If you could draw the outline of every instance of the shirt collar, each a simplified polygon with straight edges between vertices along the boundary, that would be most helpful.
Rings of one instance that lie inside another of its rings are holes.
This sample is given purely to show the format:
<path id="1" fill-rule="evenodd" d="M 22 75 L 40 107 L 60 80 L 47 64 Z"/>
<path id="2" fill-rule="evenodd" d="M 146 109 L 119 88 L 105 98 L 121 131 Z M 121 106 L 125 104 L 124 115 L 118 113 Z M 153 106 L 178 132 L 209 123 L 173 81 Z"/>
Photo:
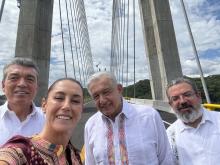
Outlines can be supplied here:
<path id="1" fill-rule="evenodd" d="M 209 112 L 207 111 L 210 111 L 204 108 L 203 109 L 203 117 L 201 122 L 200 125 L 206 122 L 210 122 L 213 123 L 212 114 L 211 116 Z"/>
<path id="2" fill-rule="evenodd" d="M 124 99 L 122 99 L 122 105 L 123 103 L 122 110 L 116 117 L 118 117 L 122 112 L 125 116 L 125 118 L 129 118 L 128 119 L 133 116 L 134 112 L 128 102 Z M 102 118 L 107 119 L 105 118 L 109 118 L 104 115 L 99 111 L 97 111 L 101 114 Z"/>
<path id="3" fill-rule="evenodd" d="M 2 119 L 8 110 L 8 105 L 7 107 L 8 103 L 7 100 L 1 107 L 1 113 L 0 114 L 1 114 L 0 118 Z"/>
<path id="4" fill-rule="evenodd" d="M 127 101 L 123 99 L 123 105 L 122 112 L 124 113 L 125 117 L 129 119 L 130 118 L 133 116 L 134 116 L 135 111 L 132 109 L 132 105 L 130 105 Z"/>
<path id="5" fill-rule="evenodd" d="M 0 116 L 1 114 L 0 118 L 2 119 L 5 115 L 7 112 L 11 112 L 11 110 L 9 110 L 8 105 L 8 101 L 7 101 L 1 106 L 1 110 L 2 114 L 1 112 Z M 32 116 L 36 114 L 37 113 L 37 109 L 34 103 L 32 101 L 32 112 L 27 116 Z"/>

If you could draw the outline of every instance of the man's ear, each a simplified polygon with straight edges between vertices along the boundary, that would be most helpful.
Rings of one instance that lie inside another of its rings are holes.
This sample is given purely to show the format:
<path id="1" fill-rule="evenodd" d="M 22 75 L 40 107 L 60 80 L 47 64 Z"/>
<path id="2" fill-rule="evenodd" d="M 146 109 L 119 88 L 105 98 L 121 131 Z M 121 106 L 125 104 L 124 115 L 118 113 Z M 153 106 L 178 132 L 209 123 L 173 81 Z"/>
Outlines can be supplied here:
<path id="1" fill-rule="evenodd" d="M 5 92 L 5 81 L 2 81 L 2 91 Z"/>
<path id="2" fill-rule="evenodd" d="M 123 86 L 121 84 L 117 84 L 117 88 L 120 94 L 121 93 L 122 95 L 123 90 Z"/>
<path id="3" fill-rule="evenodd" d="M 42 98 L 41 105 L 43 113 L 46 113 L 46 99 L 44 98 Z"/>
<path id="4" fill-rule="evenodd" d="M 197 91 L 199 92 L 196 92 L 196 96 L 201 98 L 201 92 Z"/>
<path id="5" fill-rule="evenodd" d="M 168 103 L 171 107 L 172 106 L 172 102 L 169 100 L 168 99 Z"/>

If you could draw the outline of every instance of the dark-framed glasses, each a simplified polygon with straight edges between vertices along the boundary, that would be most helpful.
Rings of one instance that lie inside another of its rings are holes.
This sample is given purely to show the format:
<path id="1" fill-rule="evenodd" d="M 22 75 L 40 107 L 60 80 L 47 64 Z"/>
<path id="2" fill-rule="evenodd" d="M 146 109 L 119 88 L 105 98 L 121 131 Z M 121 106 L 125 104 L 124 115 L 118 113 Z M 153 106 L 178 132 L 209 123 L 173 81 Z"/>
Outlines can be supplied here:
<path id="1" fill-rule="evenodd" d="M 183 99 L 192 99 L 195 95 L 197 93 L 190 91 L 186 91 L 188 92 L 185 92 L 179 95 L 175 96 L 171 96 L 170 99 L 171 102 L 176 102 L 180 100 L 182 96 Z"/>

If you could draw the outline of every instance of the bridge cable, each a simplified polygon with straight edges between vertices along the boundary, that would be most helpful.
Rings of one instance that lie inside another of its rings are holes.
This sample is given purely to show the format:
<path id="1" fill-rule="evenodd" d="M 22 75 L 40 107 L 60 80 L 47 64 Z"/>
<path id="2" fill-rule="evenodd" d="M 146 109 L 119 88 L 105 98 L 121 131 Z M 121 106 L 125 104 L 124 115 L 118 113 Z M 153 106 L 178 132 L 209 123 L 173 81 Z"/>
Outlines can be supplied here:
<path id="1" fill-rule="evenodd" d="M 127 42 L 126 47 L 127 45 L 126 50 L 126 54 L 127 52 L 126 57 L 126 98 L 128 95 L 128 64 L 129 60 L 128 59 L 129 55 L 128 51 L 129 53 L 128 49 L 129 51 L 129 41 L 128 43 L 129 35 L 129 10 L 130 6 L 128 5 L 130 5 L 129 0 L 128 0 L 128 4 L 127 15 L 127 39 L 126 40 Z"/>
<path id="2" fill-rule="evenodd" d="M 125 57 L 127 58 L 126 63 L 127 74 L 126 75 L 126 84 L 127 86 L 128 78 L 128 52 L 129 44 L 128 40 L 129 34 L 129 0 L 128 2 L 128 6 L 127 11 L 125 3 L 126 4 L 125 0 L 115 0 L 113 1 L 112 16 L 112 31 L 111 50 L 111 59 L 110 68 L 111 72 L 116 74 L 118 81 L 122 83 L 123 86 L 124 82 L 124 75 Z M 128 12 L 127 15 L 127 19 L 125 18 L 126 14 L 126 11 Z M 126 46 L 126 50 L 125 52 L 125 48 Z M 125 41 L 126 38 L 126 43 Z"/>
<path id="3" fill-rule="evenodd" d="M 1 22 L 3 11 L 4 10 L 5 0 L 2 0 L 0 12 L 0 22 Z"/>
<path id="4" fill-rule="evenodd" d="M 111 60 L 110 71 L 115 74 L 116 66 L 117 66 L 116 61 L 115 54 L 116 56 L 115 43 L 115 13 L 116 9 L 115 9 L 116 7 L 115 0 L 113 0 L 113 4 L 112 11 L 113 11 L 112 14 L 112 32 L 111 37 L 112 35 L 111 44 Z"/>
<path id="5" fill-rule="evenodd" d="M 197 65 L 199 69 L 201 82 L 202 82 L 203 89 L 205 94 L 206 100 L 208 103 L 212 103 L 211 102 L 207 88 L 203 74 L 202 68 L 200 62 L 196 47 L 193 35 L 191 29 L 189 21 L 185 7 L 184 2 L 183 0 L 180 0 L 182 8 L 184 13 L 184 17 L 186 22 L 188 31 L 190 36 L 190 39 L 192 44 L 193 50 L 197 64 Z"/>
<path id="6" fill-rule="evenodd" d="M 76 21 L 75 27 L 76 31 L 77 41 L 78 39 L 78 45 L 77 49 L 79 49 L 79 54 L 81 61 L 81 68 L 83 68 L 82 59 L 83 54 L 85 54 L 85 48 L 84 43 L 83 45 L 85 39 L 82 38 L 83 31 L 82 30 L 82 23 L 81 25 L 82 19 L 80 22 L 79 18 L 81 18 L 81 15 L 82 11 L 80 7 L 79 9 L 79 5 L 78 1 L 77 1 L 74 6 L 75 10 L 74 10 L 75 12 L 74 13 Z M 85 83 L 85 78 L 84 80 L 84 85 Z M 84 70 L 83 73 L 84 74 Z M 86 76 L 82 76 L 84 77 Z"/>
<path id="7" fill-rule="evenodd" d="M 86 64 L 85 67 L 86 70 L 83 70 L 84 74 L 85 81 L 87 79 L 85 74 L 87 74 L 88 70 L 88 68 L 87 63 L 89 62 L 88 58 L 90 57 L 91 52 L 88 52 L 88 50 L 91 50 L 89 38 L 89 36 L 87 32 L 88 32 L 87 24 L 85 20 L 86 20 L 86 14 L 84 5 L 84 1 L 82 0 L 80 2 L 80 7 L 81 15 L 80 17 L 85 21 L 82 21 L 81 29 L 83 30 L 82 36 L 83 46 L 83 54 L 81 55 L 81 59 L 82 63 Z M 83 65 L 82 68 L 83 69 L 84 69 Z"/>
<path id="8" fill-rule="evenodd" d="M 92 57 L 91 51 L 90 40 L 89 36 L 88 29 L 87 21 L 83 22 L 85 23 L 85 28 L 87 29 L 85 29 L 87 33 L 86 32 L 87 38 L 87 52 L 89 49 L 89 53 L 88 51 L 86 55 L 88 54 L 89 56 L 89 60 L 86 61 L 86 62 L 90 62 L 90 66 L 92 62 L 93 63 L 91 56 Z M 84 15 L 85 20 L 86 18 L 86 16 L 85 7 L 83 7 Z M 88 79 L 90 75 L 87 75 L 87 79 Z M 91 69 L 89 68 L 90 73 L 91 71 Z M 85 61 L 85 57 L 84 56 L 84 61 Z M 81 2 L 84 3 L 84 1 Z"/>
<path id="9" fill-rule="evenodd" d="M 121 71 L 122 57 L 122 2 L 123 1 L 119 0 L 119 5 L 118 16 L 119 20 L 118 18 L 119 26 L 119 70 L 118 68 L 119 74 L 119 82 L 121 82 Z"/>
<path id="10" fill-rule="evenodd" d="M 134 59 L 133 57 L 134 61 L 134 99 L 136 97 L 136 93 L 135 84 L 136 80 L 135 79 L 135 70 L 136 70 L 135 66 L 135 62 L 136 54 L 135 54 L 136 52 L 135 45 L 136 47 L 135 42 L 136 44 L 135 37 L 135 15 L 136 17 L 135 10 L 135 0 L 133 0 L 133 34 L 134 40 L 133 45 L 134 43 L 134 49 L 133 47 L 134 53 L 133 51 L 134 55 Z"/>
<path id="11" fill-rule="evenodd" d="M 66 13 L 68 26 L 69 39 L 71 51 L 72 62 L 74 74 L 74 78 L 76 79 L 76 75 L 74 61 L 73 53 L 72 40 L 70 29 L 69 16 L 69 14 L 67 4 L 67 0 L 65 0 L 66 9 Z M 81 81 L 81 76 L 80 78 L 80 83 Z"/>
<path id="12" fill-rule="evenodd" d="M 63 29 L 62 16 L 61 7 L 60 0 L 59 1 L 59 10 L 60 20 L 60 24 L 62 39 L 62 44 L 64 59 L 64 63 L 65 73 L 65 77 L 67 77 L 66 61 L 65 48 L 64 42 Z"/>
<path id="13" fill-rule="evenodd" d="M 123 0 L 122 4 L 123 2 L 123 11 L 122 9 L 123 13 L 123 30 L 122 31 L 123 35 L 122 33 L 123 40 L 122 47 L 123 45 L 122 50 L 122 84 L 124 87 L 123 83 L 124 85 L 124 66 L 125 52 L 125 0 Z"/>

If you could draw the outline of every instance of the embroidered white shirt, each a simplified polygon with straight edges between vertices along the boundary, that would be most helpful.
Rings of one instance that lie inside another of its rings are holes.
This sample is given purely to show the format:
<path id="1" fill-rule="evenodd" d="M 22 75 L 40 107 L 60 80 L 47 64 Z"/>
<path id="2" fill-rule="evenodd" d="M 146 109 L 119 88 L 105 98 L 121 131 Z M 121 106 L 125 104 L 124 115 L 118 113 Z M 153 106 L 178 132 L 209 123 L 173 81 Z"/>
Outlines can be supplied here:
<path id="1" fill-rule="evenodd" d="M 171 152 L 169 144 L 164 125 L 157 111 L 150 107 L 138 105 L 134 105 L 130 104 L 123 100 L 123 108 L 122 112 L 125 116 L 125 135 L 128 155 L 129 165 L 172 165 L 173 163 L 171 160 Z M 107 130 L 105 122 L 105 117 L 102 113 L 98 112 L 87 121 L 85 128 L 85 165 L 104 165 L 108 164 L 107 149 Z M 114 139 L 115 157 L 116 165 L 121 165 L 120 148 L 118 134 L 118 125 L 119 115 L 116 117 L 115 122 L 111 122 L 113 129 Z"/>
<path id="2" fill-rule="evenodd" d="M 30 136 L 40 132 L 42 129 L 44 124 L 45 118 L 43 113 L 41 109 L 33 104 L 33 110 L 31 114 L 29 114 L 25 120 L 21 122 L 14 112 L 9 110 L 8 107 L 8 102 L 7 102 L 1 106 L 0 107 L 0 145 L 4 144 L 5 142 L 13 136 L 16 135 Z"/>
<path id="3" fill-rule="evenodd" d="M 174 159 L 176 159 L 175 152 L 177 151 L 179 161 L 179 165 L 216 165 L 220 163 L 220 113 L 218 112 L 209 111 L 205 109 L 203 111 L 203 117 L 201 122 L 198 126 L 197 128 L 190 127 L 186 125 L 179 119 L 172 124 L 167 130 L 168 137 L 173 150 L 173 155 Z M 176 139 L 175 140 L 175 144 L 173 144 L 173 142 L 172 138 Z"/>

